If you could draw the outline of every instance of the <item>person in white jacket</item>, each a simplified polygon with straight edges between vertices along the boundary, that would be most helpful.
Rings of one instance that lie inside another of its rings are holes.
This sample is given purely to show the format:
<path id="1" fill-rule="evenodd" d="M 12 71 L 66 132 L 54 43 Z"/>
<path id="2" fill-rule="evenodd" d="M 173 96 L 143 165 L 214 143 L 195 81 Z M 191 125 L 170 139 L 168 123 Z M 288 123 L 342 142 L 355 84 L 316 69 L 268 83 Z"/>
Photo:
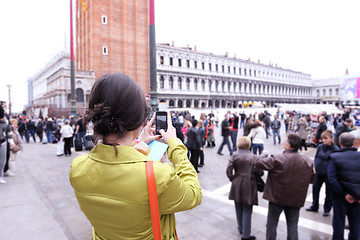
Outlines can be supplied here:
<path id="1" fill-rule="evenodd" d="M 264 148 L 264 141 L 266 137 L 266 133 L 260 121 L 261 120 L 256 120 L 255 122 L 258 126 L 254 128 L 252 128 L 248 136 L 251 140 L 252 138 L 252 147 L 253 153 L 256 155 L 258 151 L 260 156 Z"/>
<path id="2" fill-rule="evenodd" d="M 71 156 L 71 142 L 73 135 L 74 132 L 72 128 L 69 124 L 69 121 L 67 120 L 66 119 L 65 124 L 61 129 L 60 132 L 61 136 L 63 139 L 65 143 L 64 146 L 64 152 L 65 156 Z"/>

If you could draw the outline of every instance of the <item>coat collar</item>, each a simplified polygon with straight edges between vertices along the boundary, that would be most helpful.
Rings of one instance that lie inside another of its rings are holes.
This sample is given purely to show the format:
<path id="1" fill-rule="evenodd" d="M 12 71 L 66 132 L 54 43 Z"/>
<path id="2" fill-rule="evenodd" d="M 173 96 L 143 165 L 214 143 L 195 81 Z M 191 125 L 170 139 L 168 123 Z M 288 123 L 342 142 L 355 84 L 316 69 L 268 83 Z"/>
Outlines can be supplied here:
<path id="1" fill-rule="evenodd" d="M 113 146 L 102 144 L 97 144 L 94 148 L 89 154 L 89 158 L 95 161 L 96 161 L 108 164 L 132 163 L 137 162 L 145 162 L 149 160 L 149 158 L 143 154 L 139 152 L 133 148 L 128 146 L 116 146 L 117 152 L 117 156 L 115 150 Z"/>

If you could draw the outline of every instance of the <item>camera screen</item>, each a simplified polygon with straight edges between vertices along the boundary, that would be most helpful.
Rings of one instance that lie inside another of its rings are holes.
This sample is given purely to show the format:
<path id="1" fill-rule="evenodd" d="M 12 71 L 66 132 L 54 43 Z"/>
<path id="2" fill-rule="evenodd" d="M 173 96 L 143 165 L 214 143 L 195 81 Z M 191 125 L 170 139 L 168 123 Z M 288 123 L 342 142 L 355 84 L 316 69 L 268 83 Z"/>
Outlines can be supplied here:
<path id="1" fill-rule="evenodd" d="M 158 133 L 159 130 L 162 129 L 166 131 L 167 129 L 167 116 L 165 115 L 157 115 L 156 118 L 156 132 Z"/>

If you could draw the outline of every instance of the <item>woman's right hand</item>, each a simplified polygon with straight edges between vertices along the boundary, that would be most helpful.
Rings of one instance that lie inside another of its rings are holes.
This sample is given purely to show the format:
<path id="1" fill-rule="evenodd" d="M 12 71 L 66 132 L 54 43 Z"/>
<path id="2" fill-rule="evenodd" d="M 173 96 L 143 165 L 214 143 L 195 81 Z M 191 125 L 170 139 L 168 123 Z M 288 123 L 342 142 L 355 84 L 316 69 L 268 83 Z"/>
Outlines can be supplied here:
<path id="1" fill-rule="evenodd" d="M 177 137 L 175 128 L 174 127 L 172 124 L 172 122 L 171 117 L 169 113 L 167 113 L 167 118 L 168 122 L 167 124 L 168 126 L 167 131 L 165 131 L 162 129 L 159 130 L 159 132 L 164 140 L 167 144 L 170 139 L 175 138 Z"/>

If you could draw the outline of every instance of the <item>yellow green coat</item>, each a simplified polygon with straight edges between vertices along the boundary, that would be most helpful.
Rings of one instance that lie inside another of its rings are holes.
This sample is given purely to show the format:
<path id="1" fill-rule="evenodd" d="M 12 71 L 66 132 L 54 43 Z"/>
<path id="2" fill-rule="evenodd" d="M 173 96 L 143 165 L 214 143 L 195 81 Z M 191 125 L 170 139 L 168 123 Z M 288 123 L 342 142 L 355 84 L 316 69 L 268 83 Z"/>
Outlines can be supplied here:
<path id="1" fill-rule="evenodd" d="M 146 161 L 152 161 L 146 156 L 129 146 L 117 146 L 117 156 L 113 146 L 99 144 L 87 155 L 77 157 L 72 161 L 70 173 L 70 181 L 81 209 L 87 217 L 93 227 L 93 234 L 92 239 L 119 239 L 138 240 L 153 239 L 145 166 Z M 194 208 L 201 203 L 202 194 L 197 174 L 187 157 L 187 149 L 178 138 L 168 140 L 168 158 L 174 165 L 163 163 L 158 161 L 154 162 L 154 169 L 159 206 L 162 237 L 163 240 L 176 239 L 175 230 L 175 218 L 174 213 Z"/>

